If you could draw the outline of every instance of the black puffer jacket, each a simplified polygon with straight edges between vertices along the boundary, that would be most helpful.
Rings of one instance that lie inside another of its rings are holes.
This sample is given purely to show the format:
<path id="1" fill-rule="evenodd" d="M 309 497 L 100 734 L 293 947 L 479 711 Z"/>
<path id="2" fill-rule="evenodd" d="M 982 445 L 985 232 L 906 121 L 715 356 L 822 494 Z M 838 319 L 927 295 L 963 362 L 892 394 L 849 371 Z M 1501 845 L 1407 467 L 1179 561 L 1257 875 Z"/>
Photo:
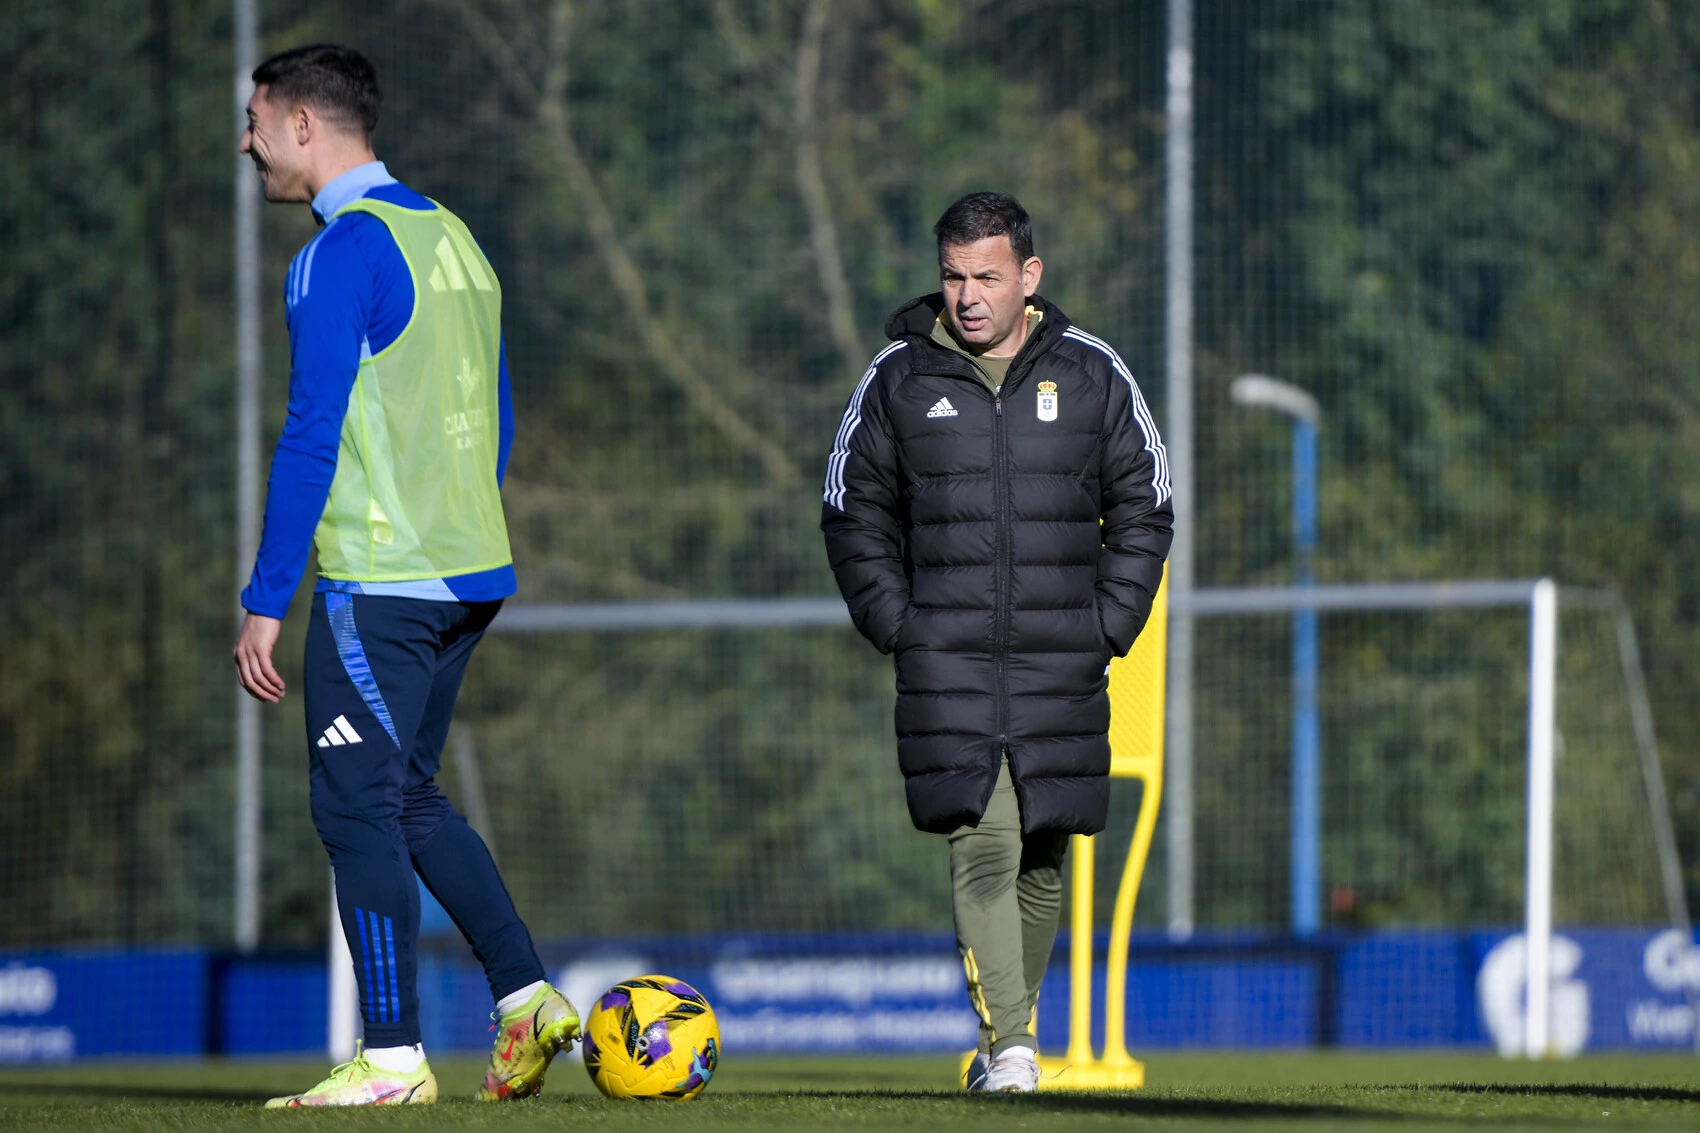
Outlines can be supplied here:
<path id="1" fill-rule="evenodd" d="M 891 344 L 877 356 L 851 397 L 828 463 L 822 525 L 833 570 L 857 628 L 883 652 L 897 652 L 896 732 L 910 815 L 918 828 L 939 833 L 979 822 L 995 784 L 1002 750 L 1007 749 L 1025 831 L 1098 832 L 1107 818 L 1109 762 L 1106 668 L 1111 654 L 1126 654 L 1147 620 L 1172 537 L 1167 462 L 1155 424 L 1127 368 L 1107 344 L 1071 326 L 1063 312 L 1036 296 L 1031 302 L 1045 314 L 1013 362 L 996 399 L 965 358 L 929 341 L 943 299 L 937 294 L 907 303 L 886 324 Z"/>

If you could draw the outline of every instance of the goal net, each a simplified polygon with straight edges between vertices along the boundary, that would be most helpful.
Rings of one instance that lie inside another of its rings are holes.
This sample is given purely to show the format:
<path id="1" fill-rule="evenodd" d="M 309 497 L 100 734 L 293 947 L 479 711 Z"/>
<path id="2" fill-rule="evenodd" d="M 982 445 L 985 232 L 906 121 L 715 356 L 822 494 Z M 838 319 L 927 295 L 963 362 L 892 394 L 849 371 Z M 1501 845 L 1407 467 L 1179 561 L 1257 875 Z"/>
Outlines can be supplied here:
<path id="1" fill-rule="evenodd" d="M 1370 1043 L 1491 1042 L 1507 1053 L 1529 1050 L 1528 1010 L 1549 1012 L 1539 1053 L 1681 1038 L 1693 980 L 1640 978 L 1687 919 L 1634 637 L 1615 597 L 1561 589 L 1544 630 L 1529 583 L 1472 587 L 1324 587 L 1317 705 L 1321 748 L 1317 781 L 1301 784 L 1294 776 L 1294 613 L 1303 591 L 1201 591 L 1194 718 L 1194 862 L 1176 871 L 1172 842 L 1159 840 L 1148 908 L 1172 907 L 1175 878 L 1193 878 L 1194 944 L 1261 956 L 1270 978 L 1225 1011 L 1218 1031 L 1197 1036 L 1262 1041 Z M 1317 931 L 1300 925 L 1294 876 L 1304 835 L 1294 827 L 1306 791 L 1312 794 L 1315 871 L 1307 880 L 1323 913 Z M 1528 996 L 1530 962 L 1547 967 L 1550 996 Z M 1545 924 L 1556 934 L 1545 958 L 1526 949 Z"/>

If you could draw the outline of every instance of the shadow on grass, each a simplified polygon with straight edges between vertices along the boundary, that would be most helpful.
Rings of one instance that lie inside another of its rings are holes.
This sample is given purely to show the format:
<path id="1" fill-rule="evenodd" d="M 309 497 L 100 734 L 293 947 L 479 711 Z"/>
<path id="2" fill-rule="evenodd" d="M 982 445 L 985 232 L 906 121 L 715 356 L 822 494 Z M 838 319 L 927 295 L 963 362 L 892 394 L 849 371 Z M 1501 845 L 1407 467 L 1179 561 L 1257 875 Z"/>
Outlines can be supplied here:
<path id="1" fill-rule="evenodd" d="M 1584 1097 L 1654 1101 L 1700 1102 L 1700 1089 L 1670 1087 L 1573 1083 L 1558 1084 L 1472 1083 L 1446 1083 L 1413 1088 L 1468 1094 L 1487 1094 L 1519 1096 Z"/>
<path id="2" fill-rule="evenodd" d="M 1294 1102 L 1140 1096 L 1129 1093 L 1107 1094 L 1081 1092 L 968 1096 L 960 1092 L 891 1090 L 887 1091 L 804 1090 L 788 1096 L 866 1101 L 876 1098 L 907 1101 L 938 1101 L 985 1107 L 1008 1106 L 1018 1110 L 1035 1110 L 1050 1113 L 1070 1113 L 1210 1120 L 1277 1118 L 1351 1119 L 1382 1118 L 1389 1116 L 1383 1111 L 1340 1105 Z M 740 1097 L 775 1096 L 745 1094 Z"/>
<path id="3" fill-rule="evenodd" d="M 1147 1097 L 1080 1093 L 1062 1094 L 1047 1093 L 1009 1099 L 1019 1104 L 1053 1112 L 1064 1111 L 1082 1113 L 1113 1114 L 1131 1117 L 1194 1119 L 1251 1119 L 1268 1118 L 1315 1119 L 1361 1119 L 1387 1116 L 1375 1111 L 1342 1105 L 1202 1098 Z"/>
<path id="4" fill-rule="evenodd" d="M 117 1100 L 131 1098 L 140 1100 L 221 1102 L 242 1103 L 263 1102 L 278 1094 L 251 1090 L 160 1086 L 133 1084 L 102 1084 L 79 1080 L 72 1081 L 0 1082 L 0 1098 L 11 1096 L 39 1096 L 64 1095 L 67 1099 L 97 1098 Z"/>

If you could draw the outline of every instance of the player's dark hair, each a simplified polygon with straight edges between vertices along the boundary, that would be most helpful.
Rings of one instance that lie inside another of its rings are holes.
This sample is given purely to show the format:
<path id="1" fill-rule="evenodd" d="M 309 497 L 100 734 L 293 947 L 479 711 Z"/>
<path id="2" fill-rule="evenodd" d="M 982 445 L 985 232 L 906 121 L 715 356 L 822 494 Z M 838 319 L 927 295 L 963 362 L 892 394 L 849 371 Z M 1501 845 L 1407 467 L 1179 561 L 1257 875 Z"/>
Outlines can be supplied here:
<path id="1" fill-rule="evenodd" d="M 369 137 L 378 126 L 382 97 L 375 69 L 365 56 L 354 49 L 334 44 L 313 44 L 292 49 L 269 57 L 251 73 L 254 84 L 269 86 L 266 101 L 308 106 L 329 123 Z"/>
<path id="2" fill-rule="evenodd" d="M 940 252 L 948 245 L 970 244 L 989 237 L 1007 236 L 1018 262 L 1023 263 L 1034 255 L 1030 216 L 1015 197 L 1002 193 L 980 192 L 967 195 L 954 203 L 943 213 L 933 227 Z"/>

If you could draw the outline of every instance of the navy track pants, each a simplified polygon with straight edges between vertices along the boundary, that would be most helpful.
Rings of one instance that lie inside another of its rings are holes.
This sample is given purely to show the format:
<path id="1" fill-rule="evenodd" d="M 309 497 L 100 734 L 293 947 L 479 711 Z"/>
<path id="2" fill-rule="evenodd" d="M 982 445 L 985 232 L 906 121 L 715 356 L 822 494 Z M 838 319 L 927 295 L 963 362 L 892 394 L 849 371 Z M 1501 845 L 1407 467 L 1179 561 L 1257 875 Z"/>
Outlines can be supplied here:
<path id="1" fill-rule="evenodd" d="M 464 603 L 331 592 L 315 595 L 307 637 L 303 680 L 310 760 L 310 794 L 313 819 L 332 862 L 342 925 L 352 953 L 368 1047 L 396 1046 L 420 1042 L 416 974 L 420 908 L 415 873 L 455 922 L 484 967 L 495 1000 L 544 977 L 543 968 L 487 848 L 434 782 L 467 661 L 502 603 Z"/>

